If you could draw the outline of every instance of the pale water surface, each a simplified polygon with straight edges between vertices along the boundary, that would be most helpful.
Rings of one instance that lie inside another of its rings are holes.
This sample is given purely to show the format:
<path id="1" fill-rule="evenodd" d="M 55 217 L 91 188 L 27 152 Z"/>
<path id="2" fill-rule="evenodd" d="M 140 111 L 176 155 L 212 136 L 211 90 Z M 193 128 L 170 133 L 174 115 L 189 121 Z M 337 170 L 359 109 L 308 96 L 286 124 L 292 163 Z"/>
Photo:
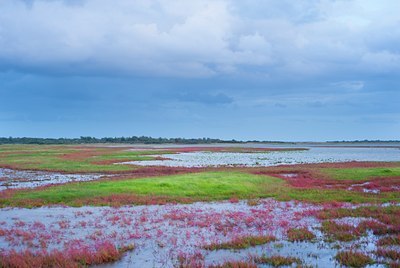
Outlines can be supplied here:
<path id="1" fill-rule="evenodd" d="M 55 184 L 59 184 L 71 182 L 96 180 L 100 178 L 104 175 L 96 174 L 65 174 L 54 172 L 37 171 L 25 170 L 14 170 L 10 169 L 0 168 L 0 191 L 8 189 L 25 188 L 31 188 L 48 185 Z"/>
<path id="2" fill-rule="evenodd" d="M 261 152 L 253 153 L 221 152 L 195 152 L 158 155 L 168 160 L 139 161 L 126 162 L 121 164 L 129 164 L 145 166 L 162 166 L 185 167 L 232 166 L 272 166 L 290 164 L 319 163 L 328 162 L 368 161 L 400 161 L 400 148 L 385 148 L 373 147 L 369 148 L 343 147 L 309 147 L 308 150 L 288 151 Z"/>

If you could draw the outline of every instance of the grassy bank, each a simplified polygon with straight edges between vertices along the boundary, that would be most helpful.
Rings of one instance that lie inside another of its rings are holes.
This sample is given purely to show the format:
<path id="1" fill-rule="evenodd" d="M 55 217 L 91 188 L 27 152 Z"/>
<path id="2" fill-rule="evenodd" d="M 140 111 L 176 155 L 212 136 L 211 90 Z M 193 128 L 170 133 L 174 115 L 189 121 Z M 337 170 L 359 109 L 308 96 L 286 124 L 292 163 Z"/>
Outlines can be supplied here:
<path id="1" fill-rule="evenodd" d="M 395 177 L 400 176 L 400 167 L 386 167 L 382 168 L 345 168 L 337 169 L 339 168 L 333 169 L 323 169 L 323 172 L 327 174 L 330 177 L 337 180 L 366 180 L 371 178 L 384 177 Z"/>
<path id="2" fill-rule="evenodd" d="M 39 189 L 17 191 L 10 197 L 0 199 L 0 203 L 4 206 L 28 206 L 54 204 L 77 205 L 89 204 L 94 205 L 104 205 L 105 199 L 112 205 L 115 198 L 121 204 L 146 204 L 158 199 L 169 201 L 174 200 L 178 202 L 193 201 L 210 201 L 234 199 L 248 199 L 272 197 L 281 200 L 295 200 L 313 202 L 325 202 L 336 201 L 361 203 L 362 202 L 377 202 L 400 201 L 399 195 L 393 192 L 377 194 L 354 192 L 344 190 L 312 189 L 297 189 L 290 186 L 284 180 L 273 177 L 237 172 L 203 172 L 188 174 L 137 179 L 100 181 L 73 183 Z M 126 200 L 121 203 L 121 198 Z M 101 197 L 113 197 L 106 199 Z"/>
<path id="3" fill-rule="evenodd" d="M 22 146 L 17 145 L 13 146 L 8 145 L 4 146 L 0 146 L 0 166 L 18 169 L 43 170 L 75 173 L 112 172 L 123 172 L 136 169 L 136 167 L 131 165 L 114 165 L 113 163 L 125 161 L 135 161 L 150 160 L 154 158 L 150 154 L 158 154 L 167 153 L 153 150 L 137 151 L 127 151 L 126 148 L 107 148 L 85 147 L 63 146 Z"/>
<path id="4" fill-rule="evenodd" d="M 87 173 L 94 172 L 119 174 L 115 179 L 75 183 L 28 190 L 11 191 L 0 196 L 0 206 L 28 206 L 54 204 L 79 205 L 130 204 L 140 204 L 174 202 L 186 202 L 262 198 L 271 197 L 280 200 L 293 200 L 313 202 L 328 202 L 332 201 L 361 203 L 366 202 L 382 202 L 399 201 L 400 169 L 400 163 L 374 163 L 354 162 L 334 164 L 316 164 L 252 168 L 240 167 L 203 169 L 199 174 L 199 169 L 157 168 L 128 165 L 114 165 L 119 162 L 150 160 L 156 155 L 186 151 L 206 150 L 202 148 L 179 148 L 164 150 L 151 149 L 131 151 L 125 148 L 80 146 L 70 146 L 2 145 L 0 149 L 0 167 L 4 167 L 74 173 Z M 231 150 L 231 148 L 216 148 L 211 150 Z M 289 177 L 279 176 L 286 173 L 293 175 Z M 374 191 L 379 193 L 365 192 L 365 190 Z M 245 148 L 245 152 L 252 149 Z"/>
<path id="5" fill-rule="evenodd" d="M 137 179 L 110 181 L 103 181 L 67 184 L 59 186 L 56 186 L 41 190 L 29 190 L 17 193 L 10 201 L 12 202 L 27 199 L 33 200 L 38 199 L 50 204 L 64 203 L 68 204 L 83 198 L 94 198 L 99 196 L 103 196 L 123 194 L 132 194 L 144 196 L 166 196 L 178 198 L 190 198 L 194 200 L 221 200 L 228 199 L 232 197 L 240 198 L 259 197 L 265 197 L 277 194 L 280 190 L 284 189 L 285 182 L 279 179 L 271 177 L 259 176 L 244 173 L 234 172 L 204 172 L 200 173 L 196 173 L 172 176 L 154 177 L 142 179 Z"/>

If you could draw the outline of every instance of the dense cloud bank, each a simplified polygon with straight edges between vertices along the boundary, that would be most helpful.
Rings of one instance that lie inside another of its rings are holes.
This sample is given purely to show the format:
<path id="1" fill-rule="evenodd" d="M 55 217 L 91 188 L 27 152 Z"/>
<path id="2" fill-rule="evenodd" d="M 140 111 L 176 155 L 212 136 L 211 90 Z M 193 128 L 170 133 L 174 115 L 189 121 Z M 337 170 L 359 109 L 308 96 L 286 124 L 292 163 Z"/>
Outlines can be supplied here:
<path id="1" fill-rule="evenodd" d="M 0 59 L 3 70 L 11 69 L 28 70 L 38 72 L 71 73 L 99 75 L 107 74 L 112 75 L 154 75 L 180 77 L 204 77 L 229 74 L 244 74 L 261 76 L 282 75 L 321 75 L 333 72 L 354 72 L 376 74 L 397 72 L 400 66 L 400 23 L 398 19 L 400 4 L 397 0 L 374 1 L 370 0 L 310 1 L 203 0 L 179 1 L 159 0 L 133 1 L 81 0 L 66 1 L 58 0 L 6 0 L 0 2 Z M 357 81 L 344 86 L 357 87 L 361 87 Z"/>

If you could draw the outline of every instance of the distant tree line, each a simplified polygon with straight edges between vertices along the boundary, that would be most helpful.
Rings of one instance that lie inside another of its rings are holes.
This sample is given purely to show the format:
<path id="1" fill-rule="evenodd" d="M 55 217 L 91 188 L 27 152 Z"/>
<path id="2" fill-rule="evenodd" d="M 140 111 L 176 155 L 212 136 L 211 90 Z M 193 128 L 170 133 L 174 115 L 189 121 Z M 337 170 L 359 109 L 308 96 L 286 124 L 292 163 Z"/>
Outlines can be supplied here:
<path id="1" fill-rule="evenodd" d="M 396 143 L 400 142 L 400 140 L 355 140 L 349 141 L 344 140 L 340 141 L 327 141 L 330 143 Z"/>
<path id="2" fill-rule="evenodd" d="M 0 137 L 0 144 L 82 144 L 105 143 L 117 143 L 140 144 L 166 144 L 170 143 L 175 144 L 201 144 L 224 143 L 242 143 L 242 141 L 233 140 L 226 140 L 207 138 L 156 138 L 144 136 L 120 137 L 109 137 L 99 138 L 87 136 L 82 136 L 79 138 L 42 138 L 20 137 Z"/>
<path id="3" fill-rule="evenodd" d="M 224 143 L 266 143 L 289 144 L 297 144 L 294 142 L 272 141 L 266 141 L 252 140 L 242 141 L 233 139 L 231 140 L 227 140 L 208 138 L 156 138 L 145 136 L 119 137 L 109 137 L 99 138 L 87 136 L 82 136 L 79 138 L 43 138 L 21 137 L 0 137 L 0 144 L 83 144 L 106 143 L 114 143 L 137 144 L 201 144 Z M 330 141 L 327 143 L 376 143 L 383 142 L 387 143 L 394 142 L 400 142 L 395 140 L 384 141 L 378 140 L 356 140 L 354 141 Z"/>

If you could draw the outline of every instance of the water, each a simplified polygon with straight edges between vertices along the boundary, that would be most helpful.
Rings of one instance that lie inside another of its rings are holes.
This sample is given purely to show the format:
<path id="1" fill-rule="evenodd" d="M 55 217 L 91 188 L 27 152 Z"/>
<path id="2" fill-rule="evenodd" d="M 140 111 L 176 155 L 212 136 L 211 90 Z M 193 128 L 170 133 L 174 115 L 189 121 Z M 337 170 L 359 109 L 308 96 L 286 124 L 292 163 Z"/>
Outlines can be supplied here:
<path id="1" fill-rule="evenodd" d="M 195 152 L 158 155 L 168 160 L 137 161 L 120 163 L 121 164 L 129 164 L 145 166 L 158 166 L 187 167 L 246 166 L 272 166 L 292 164 L 321 163 L 328 162 L 332 163 L 337 162 L 360 161 L 400 161 L 400 148 L 394 148 L 370 147 L 372 148 L 358 147 L 307 147 L 308 150 L 288 151 L 263 152 L 251 153 L 223 152 Z"/>
<path id="2" fill-rule="evenodd" d="M 278 253 L 284 255 L 293 254 L 306 260 L 310 263 L 317 263 L 316 259 L 310 258 L 309 253 L 314 252 L 319 258 L 319 262 L 333 265 L 332 257 L 336 253 L 328 245 L 307 243 L 290 243 L 282 241 L 239 251 L 222 250 L 218 251 L 206 251 L 201 246 L 217 240 L 230 240 L 237 236 L 253 234 L 275 235 L 279 239 L 283 238 L 287 229 L 302 226 L 306 226 L 311 229 L 319 227 L 319 222 L 314 218 L 307 216 L 299 217 L 297 213 L 321 208 L 318 206 L 292 202 L 278 202 L 271 199 L 264 199 L 256 206 L 250 206 L 245 202 L 231 203 L 227 202 L 197 203 L 185 205 L 133 206 L 117 208 L 105 207 L 86 207 L 78 208 L 56 207 L 46 207 L 30 209 L 0 209 L 0 220 L 2 229 L 12 231 L 11 235 L 0 236 L 0 248 L 22 250 L 28 248 L 35 248 L 40 249 L 40 241 L 45 241 L 48 249 L 63 249 L 63 246 L 82 241 L 87 244 L 93 244 L 103 240 L 111 241 L 117 244 L 135 243 L 136 247 L 134 251 L 126 254 L 120 262 L 101 266 L 106 267 L 173 267 L 176 263 L 178 254 L 192 254 L 199 251 L 204 256 L 206 264 L 218 263 L 226 259 L 235 259 L 246 256 L 250 253 Z M 32 232 L 33 238 L 26 240 L 14 234 L 18 231 Z M 277 248 L 276 243 L 283 244 Z M 318 246 L 324 250 L 317 250 Z"/>
<path id="3" fill-rule="evenodd" d="M 135 244 L 135 249 L 125 254 L 121 260 L 115 263 L 101 265 L 98 267 L 176 267 L 178 255 L 191 255 L 199 253 L 203 256 L 205 265 L 221 263 L 225 260 L 242 260 L 252 255 L 272 255 L 293 256 L 302 259 L 308 264 L 320 267 L 335 267 L 334 257 L 338 250 L 335 244 L 325 242 L 323 235 L 320 231 L 320 222 L 306 211 L 321 210 L 323 206 L 294 202 L 279 202 L 272 199 L 259 200 L 258 205 L 252 206 L 243 201 L 237 203 L 221 202 L 167 205 L 113 207 L 45 207 L 29 209 L 19 208 L 10 208 L 0 209 L 0 217 L 1 229 L 7 234 L 0 237 L 0 249 L 14 250 L 34 249 L 41 251 L 40 242 L 45 242 L 47 250 L 57 249 L 61 250 L 65 247 L 82 244 L 90 246 L 102 241 L 109 241 L 118 245 Z M 244 235 L 275 235 L 278 241 L 242 250 L 220 250 L 212 251 L 203 249 L 202 246 L 214 241 L 228 241 Z M 285 238 L 286 231 L 290 228 L 299 228 L 306 227 L 318 236 L 316 243 L 306 242 L 290 243 Z M 340 243 L 342 249 L 358 246 L 360 250 L 369 253 L 375 250 L 376 237 L 370 233 L 352 242 Z M 343 220 L 359 224 L 353 218 Z M 343 207 L 351 207 L 351 204 L 342 204 Z M 20 235 L 26 232 L 30 235 Z"/>
<path id="4" fill-rule="evenodd" d="M 25 188 L 31 188 L 48 185 L 54 184 L 58 184 L 71 182 L 95 180 L 100 178 L 104 175 L 96 174 L 65 174 L 52 172 L 36 171 L 14 170 L 10 169 L 0 168 L 0 191 L 8 189 Z"/>

